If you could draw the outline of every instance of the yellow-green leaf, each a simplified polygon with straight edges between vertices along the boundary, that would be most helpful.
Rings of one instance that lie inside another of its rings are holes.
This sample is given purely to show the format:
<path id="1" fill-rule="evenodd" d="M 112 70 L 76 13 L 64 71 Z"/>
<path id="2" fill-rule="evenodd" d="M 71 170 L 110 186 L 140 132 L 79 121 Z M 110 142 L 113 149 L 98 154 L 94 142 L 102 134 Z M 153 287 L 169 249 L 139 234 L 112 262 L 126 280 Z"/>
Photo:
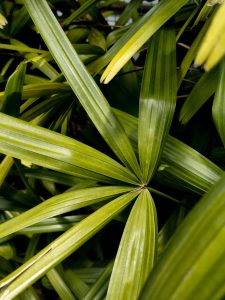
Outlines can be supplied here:
<path id="1" fill-rule="evenodd" d="M 219 79 L 217 85 L 217 87 L 213 103 L 212 111 L 213 119 L 219 134 L 225 148 L 225 60 L 224 58 L 221 62 L 219 69 Z"/>
<path id="2" fill-rule="evenodd" d="M 165 27 L 162 27 L 152 38 L 150 42 L 143 75 L 141 92 L 140 96 L 139 113 L 138 138 L 139 160 L 144 179 L 146 184 L 148 183 L 155 171 L 161 155 L 167 135 L 169 131 L 176 103 L 176 88 L 177 84 L 176 79 L 176 47 L 175 32 L 174 28 L 169 26 Z"/>
<path id="3" fill-rule="evenodd" d="M 136 190 L 117 198 L 99 209 L 80 222 L 79 224 L 74 226 L 64 233 L 21 266 L 13 272 L 0 281 L 0 286 L 1 290 L 0 295 L 0 300 L 10 300 L 12 299 L 36 281 L 52 268 L 70 255 L 100 230 L 124 209 L 128 206 L 128 205 L 140 192 L 140 190 Z"/>
<path id="4" fill-rule="evenodd" d="M 200 65 L 204 64 L 205 69 L 208 71 L 214 67 L 220 60 L 224 55 L 225 53 L 225 33 L 224 35 L 225 27 L 225 17 L 224 19 L 225 11 L 225 2 L 223 2 L 215 14 L 211 24 L 203 40 L 200 48 L 196 57 L 195 64 Z"/>
<path id="5" fill-rule="evenodd" d="M 106 299 L 108 300 L 112 300 L 116 299 L 121 300 L 125 299 L 134 300 L 138 299 L 138 297 L 148 275 L 153 267 L 156 255 L 157 233 L 157 219 L 154 202 L 148 190 L 146 188 L 139 196 L 132 209 L 126 224 L 114 264 Z"/>
<path id="6" fill-rule="evenodd" d="M 157 4 L 129 29 L 119 41 L 113 46 L 117 51 L 115 56 L 110 63 L 104 72 L 101 78 L 101 82 L 107 83 L 113 78 L 128 61 L 143 45 L 159 28 L 177 12 L 180 8 L 186 4 L 187 0 L 162 0 Z"/>

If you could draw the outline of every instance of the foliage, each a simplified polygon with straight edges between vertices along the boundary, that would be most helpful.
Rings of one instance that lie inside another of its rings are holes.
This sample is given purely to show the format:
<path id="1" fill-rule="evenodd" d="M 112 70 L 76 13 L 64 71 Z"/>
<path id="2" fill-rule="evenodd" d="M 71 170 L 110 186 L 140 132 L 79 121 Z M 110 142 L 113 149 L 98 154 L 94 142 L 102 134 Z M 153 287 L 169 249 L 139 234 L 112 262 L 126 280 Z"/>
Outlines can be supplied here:
<path id="1" fill-rule="evenodd" d="M 90 299 L 154 299 L 158 300 L 225 299 L 225 178 L 223 174 L 225 153 L 224 112 L 225 71 L 224 51 L 225 47 L 224 18 L 225 2 L 213 0 L 196 1 L 180 0 L 141 1 L 93 0 L 50 0 L 1 0 L 0 5 L 0 157 L 0 299 Z"/>

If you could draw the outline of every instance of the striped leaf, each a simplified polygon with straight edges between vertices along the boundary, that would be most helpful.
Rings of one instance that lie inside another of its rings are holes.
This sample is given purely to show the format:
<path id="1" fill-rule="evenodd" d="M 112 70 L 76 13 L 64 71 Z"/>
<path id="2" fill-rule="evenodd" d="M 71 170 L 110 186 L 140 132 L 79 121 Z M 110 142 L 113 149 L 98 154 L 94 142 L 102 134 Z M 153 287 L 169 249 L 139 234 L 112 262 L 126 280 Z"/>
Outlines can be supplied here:
<path id="1" fill-rule="evenodd" d="M 128 139 L 122 127 L 113 112 L 109 104 L 93 79 L 87 71 L 67 37 L 63 31 L 54 15 L 48 5 L 46 0 L 25 0 L 24 2 L 28 11 L 51 53 L 66 78 L 72 89 L 98 130 L 108 144 L 123 163 L 134 171 L 141 180 L 141 172 L 136 157 Z"/>
<path id="2" fill-rule="evenodd" d="M 224 259 L 225 251 L 225 178 L 224 176 L 199 202 L 191 211 L 176 231 L 158 263 L 148 279 L 146 283 L 144 291 L 140 299 L 143 300 L 147 299 L 156 300 L 160 299 L 177 300 L 189 300 L 196 299 L 200 300 L 213 299 L 223 299 L 225 291 L 224 281 L 225 279 L 225 261 Z"/>
<path id="3" fill-rule="evenodd" d="M 0 152 L 41 166 L 76 176 L 86 178 L 90 178 L 99 180 L 108 181 L 107 176 L 119 180 L 125 180 L 125 182 L 134 183 L 138 181 L 131 172 L 109 157 L 98 151 L 73 139 L 40 127 L 33 125 L 21 120 L 0 113 Z"/>
<path id="4" fill-rule="evenodd" d="M 176 47 L 175 32 L 174 28 L 167 26 L 158 31 L 152 38 L 149 45 L 142 82 L 142 85 L 140 97 L 138 137 L 139 160 L 145 183 L 147 184 L 153 175 L 159 161 L 172 120 L 176 102 L 176 88 L 177 84 L 176 79 Z"/>
<path id="5" fill-rule="evenodd" d="M 124 195 L 112 201 L 99 209 L 80 222 L 79 224 L 74 226 L 60 236 L 20 267 L 0 281 L 0 286 L 1 290 L 0 295 L 0 300 L 11 300 L 20 293 L 35 282 L 53 267 L 70 255 L 100 230 L 124 209 L 125 209 L 132 200 L 141 192 L 140 191 L 134 191 Z"/>
<path id="6" fill-rule="evenodd" d="M 180 8 L 186 4 L 187 0 L 162 0 L 157 4 L 142 17 L 139 21 L 134 24 L 112 48 L 111 52 L 114 52 L 114 57 L 104 72 L 101 78 L 101 82 L 107 83 L 117 74 L 128 61 L 144 44 L 159 28 L 177 12 Z M 107 64 L 109 60 L 105 60 Z"/>
<path id="7" fill-rule="evenodd" d="M 127 192 L 131 190 L 131 188 L 114 186 L 112 187 L 103 187 L 89 188 L 63 193 L 59 195 L 53 197 L 45 201 L 31 209 L 1 224 L 0 225 L 0 238 L 2 238 L 13 233 L 44 220 L 71 211 L 97 203 L 110 198 L 111 197 Z"/>
<path id="8" fill-rule="evenodd" d="M 223 173 L 223 171 L 211 161 L 189 146 L 180 141 L 172 136 L 168 135 L 162 155 L 161 160 L 161 165 L 158 170 L 158 172 L 164 175 L 169 179 L 172 184 L 176 178 L 176 185 L 179 181 L 188 188 L 192 190 L 201 194 L 208 191 L 220 178 Z M 128 114 L 121 111 L 115 109 L 115 112 L 123 125 L 127 133 L 131 140 L 133 147 L 137 149 L 137 133 L 138 119 Z"/>
<path id="9" fill-rule="evenodd" d="M 154 202 L 150 194 L 146 188 L 139 196 L 132 209 L 126 224 L 120 244 L 116 257 L 110 281 L 106 299 L 111 300 L 117 299 L 120 300 L 126 299 L 135 300 L 137 299 L 150 271 L 152 270 L 156 256 L 157 226 L 157 219 Z"/>

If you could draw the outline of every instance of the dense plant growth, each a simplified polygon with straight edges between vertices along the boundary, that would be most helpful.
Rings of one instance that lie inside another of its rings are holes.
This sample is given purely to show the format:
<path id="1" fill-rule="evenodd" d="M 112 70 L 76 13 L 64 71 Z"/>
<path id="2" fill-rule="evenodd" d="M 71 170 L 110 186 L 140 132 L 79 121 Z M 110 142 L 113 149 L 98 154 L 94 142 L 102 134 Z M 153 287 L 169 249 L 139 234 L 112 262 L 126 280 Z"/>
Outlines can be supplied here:
<path id="1" fill-rule="evenodd" d="M 147 1 L 85 0 L 1 0 L 0 5 L 0 151 L 1 155 L 0 172 L 0 299 L 78 299 L 145 300 L 223 299 L 225 295 L 225 178 L 223 174 L 225 151 L 225 61 L 223 57 L 225 52 L 225 5 L 223 1 L 211 0 L 200 1 L 176 0 Z"/>

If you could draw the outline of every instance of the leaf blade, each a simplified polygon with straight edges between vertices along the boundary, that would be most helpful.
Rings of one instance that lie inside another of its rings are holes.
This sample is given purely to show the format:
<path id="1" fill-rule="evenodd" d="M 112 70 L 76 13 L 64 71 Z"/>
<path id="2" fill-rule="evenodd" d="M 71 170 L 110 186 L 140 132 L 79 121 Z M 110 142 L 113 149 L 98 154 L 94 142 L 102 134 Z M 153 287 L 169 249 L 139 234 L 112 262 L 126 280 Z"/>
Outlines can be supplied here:
<path id="1" fill-rule="evenodd" d="M 27 211 L 1 224 L 0 225 L 0 238 L 4 237 L 11 234 L 49 218 L 74 210 L 94 204 L 100 202 L 109 198 L 116 195 L 130 191 L 132 188 L 113 186 L 112 187 L 108 186 L 109 187 L 99 187 L 82 189 L 60 194 L 51 198 L 47 200 Z"/>
<path id="2" fill-rule="evenodd" d="M 144 190 L 137 199 L 132 209 L 127 221 L 116 257 L 112 273 L 106 298 L 107 300 L 116 299 L 120 300 L 123 299 L 137 299 L 148 275 L 152 269 L 155 261 L 157 240 L 157 220 L 154 202 L 148 190 Z"/>
<path id="3" fill-rule="evenodd" d="M 224 107 L 225 87 L 224 83 L 225 79 L 225 61 L 223 58 L 220 65 L 219 78 L 216 91 L 213 102 L 212 113 L 214 122 L 216 126 L 218 132 L 222 141 L 224 146 L 225 146 L 225 142 L 224 125 L 224 117 L 225 119 L 224 111 Z"/>
<path id="4" fill-rule="evenodd" d="M 152 176 L 157 166 L 164 146 L 165 140 L 169 131 L 175 108 L 176 102 L 176 46 L 175 31 L 173 27 L 168 26 L 162 28 L 153 36 L 149 45 L 142 82 L 142 85 L 140 97 L 139 114 L 138 137 L 139 160 L 145 182 L 148 183 Z"/>
<path id="5" fill-rule="evenodd" d="M 103 179 L 111 175 L 116 179 L 123 178 L 131 183 L 137 182 L 134 176 L 131 172 L 109 157 L 98 151 L 73 139 L 40 127 L 33 125 L 21 120 L 0 113 L 0 151 L 5 154 L 49 168 L 55 170 L 85 178 L 95 178 Z M 134 180 L 129 181 L 133 178 Z M 131 178 L 126 178 L 127 176 Z"/>
<path id="6" fill-rule="evenodd" d="M 155 270 L 150 276 L 146 284 L 141 300 L 146 299 L 172 299 L 177 300 L 182 298 L 186 300 L 195 299 L 220 299 L 224 294 L 224 271 L 225 267 L 224 258 L 225 249 L 224 244 L 225 237 L 224 222 L 224 210 L 225 190 L 224 188 L 225 176 L 214 186 L 210 193 L 206 194 L 192 210 L 174 235 L 170 243 L 166 249 Z"/>
<path id="7" fill-rule="evenodd" d="M 136 23 L 132 27 L 124 36 L 122 41 L 119 41 L 118 44 L 120 43 L 119 51 L 112 60 L 104 72 L 101 78 L 101 82 L 108 83 L 128 61 L 143 45 L 158 29 L 178 11 L 181 7 L 185 5 L 187 1 L 183 0 L 178 1 L 172 0 L 168 0 L 166 1 L 161 1 L 157 4 Z M 118 49 L 116 48 L 119 47 L 115 44 L 114 48 Z"/>
<path id="8" fill-rule="evenodd" d="M 107 143 L 124 164 L 134 171 L 141 180 L 142 175 L 136 157 L 128 139 L 122 127 L 115 116 L 110 106 L 101 91 L 80 60 L 76 52 L 60 26 L 45 0 L 36 1 L 38 0 L 25 0 L 24 2 L 28 11 L 44 40 L 56 62 L 61 69 L 74 92 L 96 127 Z"/>
<path id="9" fill-rule="evenodd" d="M 2 291 L 0 295 L 0 299 L 12 299 L 37 280 L 51 268 L 53 267 L 71 254 L 95 234 L 105 225 L 112 220 L 112 218 L 125 208 L 140 192 L 136 190 L 117 198 L 104 206 L 70 229 L 42 250 L 23 265 L 4 279 L 0 284 Z M 38 267 L 39 272 L 36 271 Z"/>

